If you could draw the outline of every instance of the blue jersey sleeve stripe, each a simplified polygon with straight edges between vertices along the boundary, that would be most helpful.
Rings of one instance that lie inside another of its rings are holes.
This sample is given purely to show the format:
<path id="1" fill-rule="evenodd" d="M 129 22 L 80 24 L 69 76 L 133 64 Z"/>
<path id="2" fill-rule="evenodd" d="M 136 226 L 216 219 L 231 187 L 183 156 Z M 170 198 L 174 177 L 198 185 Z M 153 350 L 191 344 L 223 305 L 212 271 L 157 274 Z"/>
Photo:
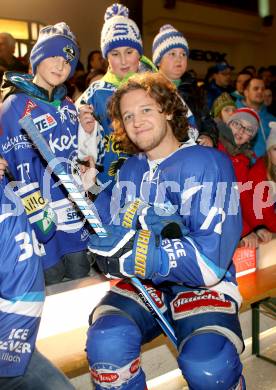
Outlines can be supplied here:
<path id="1" fill-rule="evenodd" d="M 32 292 L 19 296 L 13 297 L 10 301 L 15 303 L 15 302 L 19 301 L 32 302 L 43 302 L 45 298 L 45 293 L 43 292 Z"/>
<path id="2" fill-rule="evenodd" d="M 27 316 L 32 317 L 40 317 L 41 315 L 42 310 L 43 306 L 43 302 L 24 302 L 20 301 L 14 302 L 10 301 L 0 298 L 0 311 L 4 313 L 14 314 Z"/>

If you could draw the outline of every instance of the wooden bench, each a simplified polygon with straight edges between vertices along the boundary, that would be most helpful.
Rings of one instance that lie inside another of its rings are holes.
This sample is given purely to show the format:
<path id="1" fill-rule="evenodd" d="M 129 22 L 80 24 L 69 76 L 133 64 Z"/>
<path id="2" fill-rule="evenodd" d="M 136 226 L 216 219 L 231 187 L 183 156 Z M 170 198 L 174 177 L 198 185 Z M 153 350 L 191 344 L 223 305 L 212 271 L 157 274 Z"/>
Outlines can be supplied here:
<path id="1" fill-rule="evenodd" d="M 39 351 L 46 356 L 70 378 L 79 376 L 88 372 L 88 366 L 84 349 L 88 325 L 70 331 L 38 340 L 37 344 Z M 276 265 L 274 265 L 263 269 L 260 269 L 253 273 L 240 277 L 238 280 L 239 287 L 244 300 L 241 308 L 241 312 L 251 309 L 253 305 L 260 304 L 266 300 L 276 296 Z M 165 336 L 160 336 L 151 343 L 144 346 L 142 352 L 156 345 L 162 345 L 165 341 Z M 252 333 L 256 346 L 260 331 L 256 332 L 256 323 Z M 72 308 L 72 316 L 74 312 L 74 308 Z"/>
<path id="2" fill-rule="evenodd" d="M 274 364 L 276 364 L 276 362 L 262 354 L 260 351 L 260 313 L 270 316 L 272 318 L 276 319 L 276 265 L 268 267 L 256 271 L 256 272 L 249 274 L 238 279 L 239 288 L 243 298 L 243 303 L 240 312 L 246 311 L 251 308 L 252 310 L 252 354 L 257 356 Z"/>

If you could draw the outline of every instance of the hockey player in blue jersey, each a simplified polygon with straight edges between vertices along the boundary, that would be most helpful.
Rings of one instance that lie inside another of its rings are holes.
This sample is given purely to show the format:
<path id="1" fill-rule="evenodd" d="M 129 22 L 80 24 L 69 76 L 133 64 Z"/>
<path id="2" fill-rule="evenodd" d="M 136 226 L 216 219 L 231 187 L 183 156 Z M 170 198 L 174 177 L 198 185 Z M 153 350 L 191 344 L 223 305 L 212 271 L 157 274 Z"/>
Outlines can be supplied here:
<path id="1" fill-rule="evenodd" d="M 67 170 L 70 174 L 75 169 L 77 156 L 77 140 L 78 118 L 74 104 L 66 95 L 66 89 L 62 83 L 73 74 L 79 58 L 79 51 L 75 37 L 66 24 L 62 22 L 55 25 L 44 27 L 40 32 L 39 37 L 30 54 L 30 62 L 32 66 L 33 75 L 10 72 L 5 73 L 2 88 L 3 101 L 1 120 L 0 153 L 8 161 L 9 169 L 15 180 L 21 182 L 18 192 L 23 202 L 28 216 L 40 243 L 44 244 L 43 262 L 46 284 L 58 283 L 65 277 L 72 279 L 83 277 L 89 273 L 90 267 L 86 252 L 88 233 L 77 209 L 69 199 L 66 192 L 55 177 L 50 175 L 40 154 L 35 148 L 17 121 L 29 113 L 37 127 L 49 144 L 56 156 L 63 159 Z"/>
<path id="2" fill-rule="evenodd" d="M 160 75 L 146 73 L 134 76 L 116 92 L 111 100 L 110 113 L 116 136 L 130 153 L 137 153 L 125 162 L 118 175 L 118 179 L 110 200 L 104 191 L 97 198 L 96 207 L 109 235 L 104 239 L 92 234 L 89 247 L 96 257 L 99 267 L 108 277 L 123 278 L 106 295 L 91 315 L 87 341 L 87 354 L 92 377 L 98 389 L 142 390 L 146 388 L 145 376 L 140 365 L 141 345 L 161 334 L 161 329 L 127 278 L 134 276 L 140 278 L 155 302 L 173 326 L 177 338 L 178 364 L 191 390 L 240 390 L 245 388 L 239 356 L 244 347 L 238 315 L 241 298 L 236 281 L 232 256 L 240 238 L 241 226 L 237 187 L 230 160 L 217 150 L 197 145 L 192 141 L 180 143 L 187 131 L 186 111 L 174 86 Z"/>
<path id="3" fill-rule="evenodd" d="M 51 390 L 56 389 L 62 390 L 74 388 L 66 377 L 60 372 L 43 356 L 35 348 L 35 344 L 42 310 L 45 297 L 42 265 L 38 255 L 39 247 L 34 232 L 31 228 L 20 199 L 13 192 L 6 184 L 5 178 L 0 183 L 0 250 L 1 254 L 0 261 L 0 390 L 20 389 L 24 390 L 31 389 Z M 7 164 L 0 158 L 0 177 Z"/>
<path id="4" fill-rule="evenodd" d="M 79 149 L 80 157 L 89 156 L 89 148 L 84 145 L 90 142 L 95 143 L 96 152 L 94 157 L 98 171 L 97 179 L 99 184 L 111 191 L 113 186 L 116 173 L 119 168 L 124 162 L 128 155 L 122 148 L 119 142 L 113 137 L 111 123 L 107 111 L 107 104 L 111 97 L 120 85 L 124 83 L 130 76 L 138 72 L 151 69 L 156 71 L 156 69 L 149 59 L 143 56 L 143 48 L 141 35 L 138 27 L 134 21 L 128 17 L 129 12 L 128 8 L 121 4 L 115 3 L 112 6 L 108 7 L 105 13 L 105 21 L 101 33 L 101 49 L 103 57 L 108 60 L 108 70 L 102 79 L 91 84 L 78 100 L 75 105 L 80 106 L 80 121 L 82 125 L 79 130 Z M 86 138 L 88 133 L 92 134 L 90 138 Z M 95 125 L 95 116 L 99 123 Z M 93 110 L 94 117 L 90 114 Z"/>

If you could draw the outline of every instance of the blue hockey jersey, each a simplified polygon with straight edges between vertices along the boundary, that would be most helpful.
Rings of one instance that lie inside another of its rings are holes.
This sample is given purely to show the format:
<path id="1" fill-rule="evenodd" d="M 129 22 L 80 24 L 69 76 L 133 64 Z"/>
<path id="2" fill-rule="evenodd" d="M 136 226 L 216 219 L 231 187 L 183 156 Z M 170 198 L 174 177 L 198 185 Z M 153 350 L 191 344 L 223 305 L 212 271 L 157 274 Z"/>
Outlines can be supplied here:
<path id="1" fill-rule="evenodd" d="M 100 124 L 97 128 L 97 134 L 96 139 L 98 143 L 97 147 L 98 151 L 96 164 L 99 169 L 99 172 L 97 176 L 98 182 L 104 185 L 109 184 L 107 188 L 110 189 L 114 183 L 114 179 L 117 171 L 124 162 L 128 155 L 123 152 L 119 142 L 115 140 L 112 131 L 111 122 L 109 117 L 107 114 L 107 108 L 108 102 L 116 90 L 117 88 L 112 83 L 101 80 L 91 84 L 81 97 L 81 101 L 93 106 L 93 110 Z M 83 131 L 81 126 L 79 132 Z"/>
<path id="2" fill-rule="evenodd" d="M 27 367 L 34 350 L 39 323 L 45 297 L 44 290 L 44 280 L 41 261 L 38 256 L 39 248 L 34 232 L 31 228 L 21 203 L 11 189 L 10 189 L 6 196 L 4 192 L 5 186 L 3 182 L 0 183 L 0 205 L 1 209 L 0 218 L 0 250 L 1 254 L 0 261 L 0 377 L 9 377 L 23 375 Z"/>
<path id="3" fill-rule="evenodd" d="M 69 174 L 73 174 L 77 167 L 76 161 L 77 155 L 77 136 L 78 122 L 77 113 L 74 105 L 70 99 L 65 97 L 66 89 L 62 85 L 54 90 L 52 100 L 50 100 L 46 91 L 32 83 L 32 76 L 7 72 L 4 84 L 5 89 L 12 89 L 10 95 L 5 98 L 2 108 L 1 118 L 0 153 L 8 162 L 10 170 L 15 180 L 21 182 L 17 187 L 17 192 L 20 196 L 25 207 L 26 212 L 40 242 L 44 244 L 45 252 L 43 259 L 43 268 L 48 268 L 54 265 L 65 254 L 83 250 L 87 247 L 88 232 L 85 228 L 81 216 L 74 205 L 68 198 L 66 191 L 55 176 L 50 173 L 45 162 L 24 131 L 18 124 L 18 120 L 30 113 L 34 122 L 49 144 L 56 157 L 60 158 Z"/>
<path id="4" fill-rule="evenodd" d="M 239 204 L 238 189 L 231 162 L 227 156 L 212 148 L 201 147 L 189 141 L 171 155 L 159 162 L 152 170 L 145 155 L 141 154 L 128 159 L 124 164 L 119 173 L 119 179 L 113 190 L 111 200 L 106 192 L 101 192 L 96 201 L 97 209 L 103 222 L 114 224 L 119 223 L 116 218 L 120 209 L 127 203 L 139 198 L 153 206 L 157 206 L 166 210 L 172 214 L 177 213 L 182 217 L 183 223 L 189 230 L 189 234 L 181 239 L 163 239 L 161 247 L 162 255 L 170 260 L 169 273 L 164 276 L 157 275 L 151 280 L 161 289 L 169 285 L 174 292 L 192 287 L 205 288 L 229 295 L 240 305 L 241 299 L 235 277 L 235 270 L 232 260 L 232 256 L 240 238 L 242 225 Z"/>

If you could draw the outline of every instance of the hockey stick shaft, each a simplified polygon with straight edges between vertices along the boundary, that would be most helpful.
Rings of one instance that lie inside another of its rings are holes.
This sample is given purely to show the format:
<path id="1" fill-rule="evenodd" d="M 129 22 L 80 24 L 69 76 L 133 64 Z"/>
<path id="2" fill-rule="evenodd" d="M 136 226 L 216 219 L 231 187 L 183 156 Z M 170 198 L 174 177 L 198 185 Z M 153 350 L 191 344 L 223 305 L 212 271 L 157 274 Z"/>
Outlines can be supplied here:
<path id="1" fill-rule="evenodd" d="M 103 237 L 107 236 L 106 232 L 97 216 L 96 212 L 92 208 L 92 204 L 88 204 L 86 200 L 65 170 L 64 166 L 59 161 L 51 150 L 49 145 L 36 127 L 30 114 L 19 120 L 20 126 L 26 131 L 33 143 L 38 149 L 43 158 L 45 159 L 53 173 L 57 176 L 70 195 L 72 200 L 74 201 L 90 225 L 98 236 Z M 173 329 L 162 313 L 155 304 L 144 286 L 138 278 L 131 278 L 132 283 L 137 289 L 141 298 L 150 310 L 165 333 L 171 340 L 176 347 L 176 338 Z"/>
<path id="2" fill-rule="evenodd" d="M 92 209 L 92 205 L 89 205 L 86 200 L 77 187 L 72 181 L 70 177 L 67 173 L 64 167 L 56 157 L 50 148 L 50 147 L 44 138 L 37 129 L 30 115 L 29 115 L 19 120 L 20 125 L 27 133 L 31 139 L 34 145 L 36 145 L 40 153 L 46 161 L 53 172 L 59 179 L 70 195 L 71 199 L 75 202 L 80 210 L 96 233 L 98 235 L 101 237 L 105 237 L 106 233 L 95 213 Z"/>
<path id="3" fill-rule="evenodd" d="M 138 294 L 142 300 L 148 308 L 157 321 L 164 332 L 170 339 L 173 344 L 177 349 L 177 340 L 173 329 L 162 313 L 157 307 L 155 303 L 153 302 L 151 297 L 145 287 L 138 278 L 134 277 L 130 279 L 132 283 L 139 292 Z"/>

